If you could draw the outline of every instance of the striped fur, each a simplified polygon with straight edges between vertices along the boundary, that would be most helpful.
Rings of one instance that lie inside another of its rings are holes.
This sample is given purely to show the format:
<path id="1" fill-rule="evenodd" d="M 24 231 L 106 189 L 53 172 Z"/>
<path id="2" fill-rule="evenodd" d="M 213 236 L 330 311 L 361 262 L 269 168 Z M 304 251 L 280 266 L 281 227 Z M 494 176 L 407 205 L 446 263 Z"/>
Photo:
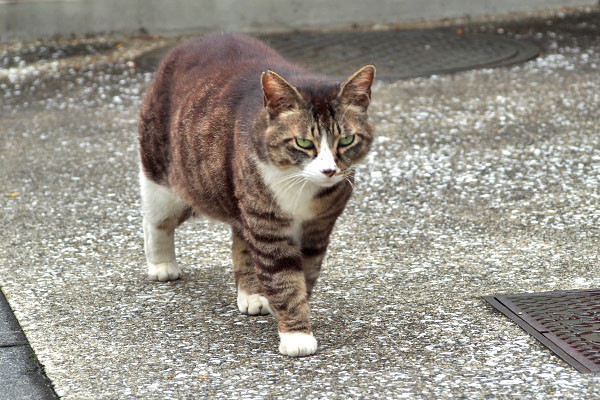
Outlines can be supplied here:
<path id="1" fill-rule="evenodd" d="M 342 212 L 352 192 L 354 175 L 352 166 L 364 158 L 372 143 L 372 127 L 368 120 L 367 112 L 375 70 L 373 66 L 363 67 L 341 84 L 311 73 L 285 60 L 262 42 L 246 36 L 220 34 L 183 44 L 169 52 L 161 64 L 144 99 L 139 122 L 139 136 L 146 253 L 153 256 L 147 261 L 155 279 L 165 280 L 179 277 L 160 270 L 162 264 L 176 269 L 172 240 L 174 228 L 190 216 L 202 214 L 232 225 L 233 235 L 232 254 L 240 311 L 250 313 L 275 312 L 281 339 L 280 351 L 291 356 L 313 354 L 317 347 L 311 331 L 308 301 L 318 276 L 335 221 Z M 151 201 L 157 192 L 166 200 Z"/>

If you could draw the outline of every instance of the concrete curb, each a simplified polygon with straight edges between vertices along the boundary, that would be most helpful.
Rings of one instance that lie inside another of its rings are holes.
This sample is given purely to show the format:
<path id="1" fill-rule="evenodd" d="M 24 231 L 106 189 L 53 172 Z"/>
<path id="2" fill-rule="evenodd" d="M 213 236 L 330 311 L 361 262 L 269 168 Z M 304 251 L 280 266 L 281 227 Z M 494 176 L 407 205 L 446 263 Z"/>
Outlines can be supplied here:
<path id="1" fill-rule="evenodd" d="M 3 293 L 0 290 L 0 386 L 4 388 L 0 392 L 0 399 L 17 399 L 48 400 L 59 399 L 50 382 L 46 376 L 18 323 Z"/>

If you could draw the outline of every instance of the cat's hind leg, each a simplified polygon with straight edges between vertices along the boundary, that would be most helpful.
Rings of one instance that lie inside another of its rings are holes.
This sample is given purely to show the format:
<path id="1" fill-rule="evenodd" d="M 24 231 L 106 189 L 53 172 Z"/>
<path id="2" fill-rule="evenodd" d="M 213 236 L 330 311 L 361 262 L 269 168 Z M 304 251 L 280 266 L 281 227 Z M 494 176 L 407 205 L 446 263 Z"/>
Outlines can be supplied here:
<path id="1" fill-rule="evenodd" d="M 143 216 L 144 246 L 148 269 L 148 275 L 151 280 L 166 281 L 178 279 L 180 275 L 180 269 L 175 260 L 174 237 L 175 228 L 191 215 L 191 210 L 170 188 L 156 183 L 147 178 L 142 170 L 140 176 L 140 181 Z"/>
<path id="2" fill-rule="evenodd" d="M 270 307 L 267 299 L 260 294 L 260 284 L 256 275 L 248 244 L 237 231 L 233 228 L 233 236 L 232 255 L 234 266 L 234 273 L 237 291 L 237 302 L 240 312 L 251 315 L 266 314 L 274 314 Z"/>

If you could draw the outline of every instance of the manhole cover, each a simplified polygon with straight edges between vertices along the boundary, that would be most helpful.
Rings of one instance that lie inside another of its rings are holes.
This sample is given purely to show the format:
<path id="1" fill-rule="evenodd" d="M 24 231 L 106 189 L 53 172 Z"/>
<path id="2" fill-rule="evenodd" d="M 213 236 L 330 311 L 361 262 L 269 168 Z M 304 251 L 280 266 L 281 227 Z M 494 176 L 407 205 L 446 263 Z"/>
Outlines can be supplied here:
<path id="1" fill-rule="evenodd" d="M 8 68 L 21 66 L 42 60 L 56 60 L 74 56 L 78 56 L 91 55 L 105 52 L 113 49 L 117 47 L 117 43 L 107 42 L 99 42 L 97 43 L 68 43 L 40 44 L 32 45 L 12 51 L 8 51 L 4 53 L 0 53 L 0 68 Z"/>
<path id="2" fill-rule="evenodd" d="M 435 30 L 411 30 L 319 33 L 315 32 L 306 32 L 262 35 L 258 37 L 265 41 L 287 58 L 314 71 L 340 79 L 345 78 L 360 66 L 370 63 L 376 64 L 378 78 L 389 79 L 397 79 L 453 72 L 476 68 L 501 66 L 525 61 L 538 55 L 541 49 L 533 43 L 487 34 L 468 34 L 458 35 L 455 30 L 445 29 Z M 147 71 L 153 71 L 168 49 L 159 49 L 142 56 L 136 60 L 136 65 Z"/>
<path id="3" fill-rule="evenodd" d="M 565 361 L 581 372 L 600 372 L 600 289 L 584 290 L 562 291 L 539 293 L 493 296 L 483 297 L 488 302 L 549 348 Z"/>

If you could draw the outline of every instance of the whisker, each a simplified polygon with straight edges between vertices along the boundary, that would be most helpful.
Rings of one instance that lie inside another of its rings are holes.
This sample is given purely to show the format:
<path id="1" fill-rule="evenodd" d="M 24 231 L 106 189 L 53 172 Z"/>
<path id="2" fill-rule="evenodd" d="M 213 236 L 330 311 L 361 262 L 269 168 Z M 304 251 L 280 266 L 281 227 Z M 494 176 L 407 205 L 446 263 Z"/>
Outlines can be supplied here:
<path id="1" fill-rule="evenodd" d="M 276 181 L 275 180 L 274 185 L 279 185 L 279 184 L 292 179 L 302 176 L 302 172 L 297 172 L 299 173 L 289 174 L 291 175 L 286 175 L 280 178 Z"/>
<path id="2" fill-rule="evenodd" d="M 297 207 L 297 203 L 298 199 L 302 196 L 300 196 L 304 188 L 304 187 L 308 181 L 307 179 L 304 179 L 301 186 L 299 190 L 297 190 L 292 201 Z"/>
<path id="3" fill-rule="evenodd" d="M 309 180 L 305 179 L 299 191 L 297 191 L 292 201 L 296 206 L 297 208 L 297 203 L 296 205 L 297 199 L 301 198 L 301 193 L 302 193 L 305 186 L 308 181 Z"/>
<path id="4" fill-rule="evenodd" d="M 275 204 L 277 197 L 285 194 L 291 189 L 301 183 L 305 178 L 301 172 L 290 175 L 285 176 L 280 179 L 276 182 L 274 186 L 277 186 L 271 202 L 269 206 L 269 213 L 271 213 Z"/>
<path id="5" fill-rule="evenodd" d="M 345 169 L 344 174 L 345 178 L 352 187 L 353 189 L 355 188 L 356 178 L 355 172 L 353 168 L 350 168 L 346 170 Z M 353 181 L 354 179 L 354 183 Z"/>
<path id="6" fill-rule="evenodd" d="M 346 177 L 346 181 L 349 183 L 353 190 L 355 189 L 355 185 L 352 182 L 348 177 Z"/>
<path id="7" fill-rule="evenodd" d="M 298 178 L 286 186 L 281 193 L 283 195 L 285 195 L 291 189 L 300 184 L 303 180 L 300 176 L 299 178 Z"/>

